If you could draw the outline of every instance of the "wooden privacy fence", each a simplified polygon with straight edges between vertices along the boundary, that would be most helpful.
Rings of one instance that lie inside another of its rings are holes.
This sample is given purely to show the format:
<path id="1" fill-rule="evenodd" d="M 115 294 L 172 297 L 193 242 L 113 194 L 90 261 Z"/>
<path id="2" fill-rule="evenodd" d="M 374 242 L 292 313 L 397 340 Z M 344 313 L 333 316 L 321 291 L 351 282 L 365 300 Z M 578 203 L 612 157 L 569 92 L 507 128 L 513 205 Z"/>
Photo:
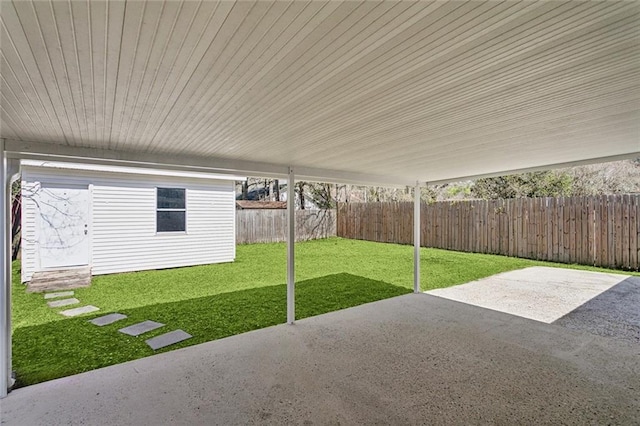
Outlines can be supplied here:
<path id="1" fill-rule="evenodd" d="M 236 242 L 240 244 L 250 243 L 284 242 L 287 238 L 287 211 L 282 209 L 267 210 L 262 208 L 253 210 L 236 210 Z M 296 215 L 296 227 L 295 232 L 297 241 L 301 241 L 336 236 L 336 210 L 297 210 Z"/>
<path id="2" fill-rule="evenodd" d="M 500 254 L 510 256 L 567 263 L 576 263 L 614 268 L 638 270 L 640 266 L 640 195 L 614 195 L 606 196 L 457 201 L 423 204 L 421 208 L 421 246 L 461 251 Z M 413 244 L 413 203 L 371 203 L 343 204 L 338 205 L 337 235 L 346 238 L 405 244 Z"/>

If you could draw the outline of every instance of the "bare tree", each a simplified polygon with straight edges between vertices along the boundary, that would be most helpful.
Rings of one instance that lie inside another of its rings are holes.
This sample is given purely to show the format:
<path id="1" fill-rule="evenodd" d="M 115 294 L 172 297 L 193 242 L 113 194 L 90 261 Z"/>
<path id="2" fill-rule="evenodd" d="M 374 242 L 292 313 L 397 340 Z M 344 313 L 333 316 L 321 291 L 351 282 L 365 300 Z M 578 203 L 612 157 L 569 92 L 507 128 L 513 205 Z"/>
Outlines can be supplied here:
<path id="1" fill-rule="evenodd" d="M 308 185 L 311 199 L 316 206 L 321 209 L 330 209 L 335 208 L 336 205 L 334 197 L 332 195 L 332 185 L 325 183 L 315 183 Z"/>
<path id="2" fill-rule="evenodd" d="M 572 194 L 577 195 L 613 194 L 628 193 L 636 193 L 640 192 L 640 159 L 632 160 L 612 162 L 582 166 L 566 169 L 565 170 L 572 178 Z"/>
<path id="3" fill-rule="evenodd" d="M 275 179 L 274 182 L 274 193 L 275 201 L 281 201 L 280 192 L 280 184 L 278 179 Z"/>
<path id="4" fill-rule="evenodd" d="M 247 198 L 248 200 L 248 179 L 242 182 L 242 199 L 246 200 Z"/>
<path id="5" fill-rule="evenodd" d="M 20 252 L 21 244 L 21 210 L 22 206 L 21 193 L 21 182 L 18 180 L 12 184 L 11 191 L 11 205 L 12 243 L 12 260 L 16 260 Z"/>
<path id="6" fill-rule="evenodd" d="M 298 181 L 295 185 L 299 200 L 300 209 L 304 210 L 306 206 L 305 205 L 306 200 L 305 199 L 305 187 L 308 183 L 304 181 Z"/>

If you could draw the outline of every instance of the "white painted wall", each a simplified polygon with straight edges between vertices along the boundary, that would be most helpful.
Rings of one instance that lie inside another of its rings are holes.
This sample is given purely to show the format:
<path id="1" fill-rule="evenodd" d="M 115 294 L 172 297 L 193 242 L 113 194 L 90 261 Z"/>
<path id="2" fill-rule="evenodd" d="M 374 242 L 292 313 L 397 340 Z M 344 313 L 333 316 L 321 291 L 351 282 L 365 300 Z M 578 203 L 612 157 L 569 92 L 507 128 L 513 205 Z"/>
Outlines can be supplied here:
<path id="1" fill-rule="evenodd" d="M 89 225 L 90 245 L 89 261 L 94 275 L 234 261 L 235 257 L 235 198 L 233 181 L 199 177 L 149 175 L 89 170 L 80 170 L 27 166 L 22 166 L 23 191 L 28 192 L 30 188 L 42 182 L 75 185 L 88 184 L 91 197 L 91 220 Z M 156 233 L 156 187 L 186 188 L 186 233 Z M 29 281 L 33 273 L 41 268 L 38 250 L 38 209 L 36 204 L 29 196 L 23 198 L 22 221 L 23 225 L 22 242 L 22 282 Z"/>

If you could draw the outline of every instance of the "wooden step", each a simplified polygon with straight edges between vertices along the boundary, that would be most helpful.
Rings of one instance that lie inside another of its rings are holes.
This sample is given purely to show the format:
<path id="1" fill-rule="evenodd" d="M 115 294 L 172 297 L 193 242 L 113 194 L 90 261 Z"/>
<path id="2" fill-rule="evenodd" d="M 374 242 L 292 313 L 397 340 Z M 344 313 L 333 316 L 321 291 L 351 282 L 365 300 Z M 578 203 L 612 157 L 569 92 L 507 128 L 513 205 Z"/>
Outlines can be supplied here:
<path id="1" fill-rule="evenodd" d="M 69 268 L 54 270 L 41 271 L 34 273 L 31 280 L 27 286 L 27 292 L 44 292 L 86 287 L 90 286 L 91 282 L 91 267 L 79 267 L 77 268 Z"/>

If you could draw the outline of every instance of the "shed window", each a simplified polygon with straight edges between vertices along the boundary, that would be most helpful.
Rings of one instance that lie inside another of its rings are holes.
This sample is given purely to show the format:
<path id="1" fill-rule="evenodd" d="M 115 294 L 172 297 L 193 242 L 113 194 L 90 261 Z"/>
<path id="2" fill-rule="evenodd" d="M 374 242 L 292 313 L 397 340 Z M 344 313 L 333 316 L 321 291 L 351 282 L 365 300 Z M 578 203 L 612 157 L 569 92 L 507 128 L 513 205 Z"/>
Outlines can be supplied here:
<path id="1" fill-rule="evenodd" d="M 182 232 L 186 231 L 186 214 L 185 189 L 181 188 L 157 188 L 157 232 Z"/>

